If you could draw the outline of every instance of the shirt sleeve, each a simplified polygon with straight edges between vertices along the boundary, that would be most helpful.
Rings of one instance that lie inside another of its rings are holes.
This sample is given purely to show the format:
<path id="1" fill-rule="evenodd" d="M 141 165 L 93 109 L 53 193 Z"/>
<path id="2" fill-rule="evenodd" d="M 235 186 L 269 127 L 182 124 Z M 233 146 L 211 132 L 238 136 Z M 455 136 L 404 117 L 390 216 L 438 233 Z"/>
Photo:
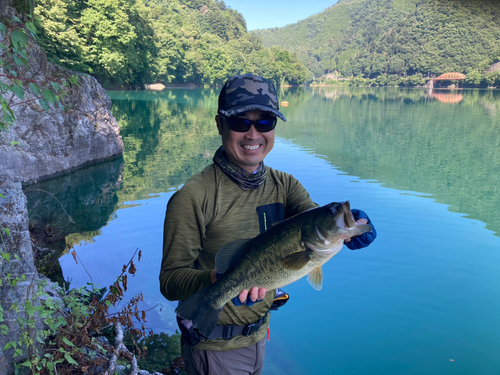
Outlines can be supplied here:
<path id="1" fill-rule="evenodd" d="M 312 201 L 309 194 L 300 182 L 291 175 L 286 175 L 287 179 L 285 186 L 287 194 L 285 218 L 288 218 L 306 210 L 313 208 L 319 205 Z"/>
<path id="2" fill-rule="evenodd" d="M 199 290 L 211 284 L 210 275 L 211 270 L 197 270 L 194 265 L 202 248 L 205 235 L 205 216 L 203 210 L 203 204 L 204 190 L 193 184 L 188 184 L 189 180 L 181 189 L 172 196 L 168 204 L 164 225 L 163 254 L 160 275 L 160 290 L 167 300 L 184 300 Z"/>

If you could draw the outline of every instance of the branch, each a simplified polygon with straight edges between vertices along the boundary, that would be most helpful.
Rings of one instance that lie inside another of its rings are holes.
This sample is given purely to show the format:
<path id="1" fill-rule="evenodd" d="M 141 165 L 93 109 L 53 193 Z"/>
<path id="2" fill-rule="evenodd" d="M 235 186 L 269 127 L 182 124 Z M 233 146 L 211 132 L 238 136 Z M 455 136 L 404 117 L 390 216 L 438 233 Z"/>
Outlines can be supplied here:
<path id="1" fill-rule="evenodd" d="M 115 283 L 119 282 L 120 279 L 126 271 L 127 268 L 129 267 L 135 256 L 139 250 L 137 247 L 134 253 L 127 264 L 127 265 L 124 266 L 122 272 L 117 278 Z M 111 289 L 109 289 L 107 293 L 103 296 L 103 300 L 104 299 L 111 293 Z"/>
<path id="2" fill-rule="evenodd" d="M 115 335 L 116 335 L 114 344 L 115 346 L 112 357 L 111 357 L 108 369 L 105 373 L 105 375 L 112 375 L 115 373 L 116 363 L 119 356 L 132 357 L 131 364 L 130 375 L 138 375 L 137 359 L 126 347 L 123 343 L 124 336 L 122 327 L 120 322 L 116 322 L 115 327 Z"/>

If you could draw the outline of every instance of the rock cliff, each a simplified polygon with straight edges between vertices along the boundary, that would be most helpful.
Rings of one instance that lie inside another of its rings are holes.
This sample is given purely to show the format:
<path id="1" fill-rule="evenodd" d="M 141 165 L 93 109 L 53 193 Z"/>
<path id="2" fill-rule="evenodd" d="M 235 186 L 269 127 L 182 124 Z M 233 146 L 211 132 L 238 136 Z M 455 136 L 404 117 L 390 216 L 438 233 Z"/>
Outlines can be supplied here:
<path id="1" fill-rule="evenodd" d="M 86 75 L 79 75 L 79 85 L 69 88 L 63 101 L 64 110 L 52 105 L 48 112 L 44 111 L 36 101 L 29 105 L 19 105 L 12 108 L 17 119 L 8 131 L 0 131 L 0 173 L 8 175 L 24 184 L 64 173 L 90 163 L 120 155 L 124 149 L 116 120 L 110 112 L 111 102 L 105 91 L 94 78 Z M 60 73 L 59 69 L 46 61 L 45 54 L 32 42 L 30 71 L 35 73 L 33 78 L 42 81 L 55 73 Z M 26 101 L 32 99 L 33 94 L 27 91 Z M 12 141 L 20 143 L 11 145 Z"/>
<path id="2" fill-rule="evenodd" d="M 34 94 L 25 87 L 25 100 L 30 104 L 12 106 L 16 120 L 9 129 L 0 131 L 0 247 L 0 253 L 9 253 L 10 261 L 4 256 L 0 258 L 0 287 L 0 360 L 0 375 L 9 374 L 13 369 L 13 349 L 1 350 L 8 341 L 18 341 L 20 333 L 16 320 L 23 313 L 10 309 L 13 303 L 23 304 L 32 287 L 40 277 L 35 269 L 28 225 L 28 213 L 26 205 L 26 198 L 22 190 L 22 185 L 68 172 L 84 165 L 120 155 L 123 150 L 123 144 L 116 121 L 110 112 L 111 101 L 104 90 L 94 78 L 86 75 L 79 75 L 79 84 L 67 88 L 63 100 L 64 109 L 51 105 L 48 112 L 42 109 L 35 99 Z M 28 53 L 29 67 L 24 73 L 31 79 L 38 81 L 49 81 L 54 75 L 68 77 L 72 74 L 48 62 L 45 53 L 30 39 Z M 16 13 L 11 0 L 0 0 L 0 17 L 11 19 Z M 7 274 L 12 278 L 24 276 L 25 280 L 18 283 L 13 288 L 7 281 Z M 3 71 L 0 67 L 0 80 L 9 85 L 8 79 L 2 76 Z M 14 359 L 21 362 L 26 358 L 24 354 Z M 53 289 L 49 286 L 47 293 L 56 295 Z M 5 326 L 9 331 L 4 334 Z M 0 54 L 4 53 L 4 49 L 0 49 Z M 8 100 L 13 97 L 3 97 Z"/>
<path id="3" fill-rule="evenodd" d="M 9 254 L 10 260 L 3 256 L 0 260 L 0 277 L 3 281 L 0 285 L 0 318 L 3 314 L 3 322 L 1 318 L 0 325 L 5 325 L 8 333 L 0 335 L 0 375 L 6 375 L 14 370 L 13 348 L 3 351 L 4 345 L 10 341 L 18 341 L 22 333 L 16 319 L 24 316 L 24 301 L 34 294 L 35 288 L 40 278 L 34 266 L 32 249 L 28 227 L 28 220 L 26 206 L 26 199 L 19 181 L 15 182 L 7 176 L 0 174 L 0 193 L 5 197 L 0 199 L 0 252 Z M 57 298 L 56 286 L 49 282 L 46 287 L 46 292 Z M 21 355 L 16 357 L 15 361 L 22 362 L 27 358 L 25 350 Z M 36 329 L 44 329 L 39 319 L 36 324 Z M 21 280 L 14 285 L 8 280 L 15 280 L 17 277 Z M 2 228 L 9 228 L 10 236 L 5 232 Z M 10 308 L 17 303 L 18 310 Z"/>

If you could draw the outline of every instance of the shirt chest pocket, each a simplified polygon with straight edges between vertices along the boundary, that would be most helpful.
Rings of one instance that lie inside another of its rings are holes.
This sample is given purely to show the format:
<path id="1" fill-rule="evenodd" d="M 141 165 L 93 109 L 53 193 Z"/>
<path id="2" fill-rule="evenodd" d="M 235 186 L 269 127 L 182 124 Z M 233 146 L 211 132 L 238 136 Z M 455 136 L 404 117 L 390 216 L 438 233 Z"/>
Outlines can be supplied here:
<path id="1" fill-rule="evenodd" d="M 271 204 L 264 205 L 256 208 L 258 216 L 260 233 L 267 231 L 274 223 L 278 222 L 283 221 L 285 217 L 285 212 L 283 203 L 273 203 Z"/>

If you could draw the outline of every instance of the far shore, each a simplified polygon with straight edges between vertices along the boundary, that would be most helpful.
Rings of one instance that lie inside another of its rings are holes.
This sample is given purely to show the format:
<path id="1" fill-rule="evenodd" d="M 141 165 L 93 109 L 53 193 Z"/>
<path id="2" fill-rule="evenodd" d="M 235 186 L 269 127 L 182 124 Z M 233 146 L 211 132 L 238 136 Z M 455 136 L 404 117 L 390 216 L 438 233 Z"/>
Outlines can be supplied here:
<path id="1" fill-rule="evenodd" d="M 144 90 L 149 91 L 162 91 L 166 89 L 189 89 L 204 88 L 205 86 L 196 84 L 192 82 L 185 83 L 160 83 L 144 84 Z M 337 84 L 327 83 L 313 83 L 305 85 L 301 85 L 300 87 L 355 87 L 348 84 L 349 80 L 342 80 Z M 492 90 L 499 89 L 499 87 L 449 87 L 434 87 L 433 90 L 452 90 L 475 89 L 485 89 Z M 385 88 L 429 88 L 426 86 L 355 86 L 365 88 L 369 87 L 378 88 L 384 87 Z M 105 88 L 109 91 L 134 91 L 138 89 L 126 88 L 119 88 Z M 298 85 L 292 85 L 287 84 L 281 85 L 278 87 L 299 87 Z M 209 87 L 221 87 L 221 85 L 217 85 Z"/>

